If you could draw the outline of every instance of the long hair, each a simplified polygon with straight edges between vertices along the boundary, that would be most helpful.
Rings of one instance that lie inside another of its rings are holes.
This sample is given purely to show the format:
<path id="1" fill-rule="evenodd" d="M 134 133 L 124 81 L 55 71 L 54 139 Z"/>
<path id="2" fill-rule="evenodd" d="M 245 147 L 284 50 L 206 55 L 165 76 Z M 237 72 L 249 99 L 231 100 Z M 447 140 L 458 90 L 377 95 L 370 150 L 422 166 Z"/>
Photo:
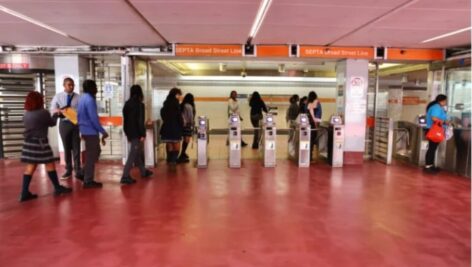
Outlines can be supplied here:
<path id="1" fill-rule="evenodd" d="M 140 102 L 143 101 L 144 97 L 143 92 L 141 86 L 136 84 L 137 85 L 132 85 L 130 89 L 130 99 L 136 99 L 140 101 Z"/>
<path id="2" fill-rule="evenodd" d="M 318 97 L 316 93 L 314 91 L 310 91 L 308 95 L 308 102 L 311 103 L 315 101 Z"/>
<path id="3" fill-rule="evenodd" d="M 252 106 L 257 103 L 263 102 L 261 97 L 259 93 L 260 92 L 254 91 L 252 95 L 250 101 L 250 106 Z"/>
<path id="4" fill-rule="evenodd" d="M 29 93 L 28 92 L 24 105 L 24 109 L 28 111 L 32 111 L 44 108 L 44 99 L 42 94 L 38 92 L 34 91 Z"/>
<path id="5" fill-rule="evenodd" d="M 234 90 L 233 89 L 230 93 L 229 97 L 231 100 L 233 93 L 238 93 Z"/>
<path id="6" fill-rule="evenodd" d="M 187 104 L 191 105 L 193 109 L 193 113 L 194 117 L 196 113 L 194 97 L 193 94 L 189 93 L 187 93 L 184 97 L 184 98 L 181 104 L 182 110 L 183 110 L 184 105 Z"/>
<path id="7" fill-rule="evenodd" d="M 291 96 L 289 100 L 290 103 L 293 104 L 297 103 L 299 100 L 299 96 L 296 94 L 295 94 Z"/>
<path id="8" fill-rule="evenodd" d="M 299 113 L 306 113 L 306 103 L 303 102 L 307 101 L 308 98 L 305 96 L 304 96 L 300 99 L 299 104 Z"/>
<path id="9" fill-rule="evenodd" d="M 429 108 L 436 104 L 440 104 L 438 103 L 447 99 L 447 96 L 443 94 L 440 94 L 436 96 L 435 100 L 430 102 L 427 106 L 426 109 L 426 113 L 429 109 Z"/>
<path id="10" fill-rule="evenodd" d="M 83 92 L 86 93 L 90 94 L 91 96 L 95 98 L 97 91 L 97 86 L 95 81 L 93 80 L 88 80 L 90 79 L 83 81 Z"/>
<path id="11" fill-rule="evenodd" d="M 178 95 L 182 95 L 182 91 L 178 88 L 174 87 L 169 92 L 164 103 L 164 105 L 166 101 L 167 102 L 172 103 L 170 102 L 175 102 L 177 101 L 176 96 Z"/>

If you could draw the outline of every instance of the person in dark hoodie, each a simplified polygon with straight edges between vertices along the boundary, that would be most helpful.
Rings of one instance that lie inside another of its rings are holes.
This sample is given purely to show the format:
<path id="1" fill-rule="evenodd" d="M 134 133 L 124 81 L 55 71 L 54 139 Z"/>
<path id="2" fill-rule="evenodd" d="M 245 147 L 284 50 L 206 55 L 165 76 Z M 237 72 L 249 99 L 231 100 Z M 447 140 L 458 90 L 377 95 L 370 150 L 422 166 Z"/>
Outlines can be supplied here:
<path id="1" fill-rule="evenodd" d="M 183 131 L 183 120 L 181 108 L 179 101 L 182 96 L 182 91 L 177 88 L 172 88 L 169 93 L 164 102 L 160 114 L 163 122 L 160 133 L 162 142 L 166 143 L 167 158 L 167 162 L 171 165 L 175 165 L 177 161 L 180 150 L 180 142 L 182 141 Z"/>
<path id="2" fill-rule="evenodd" d="M 130 97 L 126 102 L 123 108 L 123 130 L 127 137 L 130 147 L 126 163 L 123 170 L 123 175 L 120 182 L 123 184 L 132 184 L 137 181 L 130 176 L 130 171 L 133 166 L 133 164 L 138 167 L 143 178 L 149 177 L 154 174 L 145 168 L 143 158 L 143 148 L 142 144 L 144 141 L 146 136 L 145 121 L 145 107 L 143 101 L 144 97 L 141 86 L 137 85 L 133 85 L 130 89 Z"/>

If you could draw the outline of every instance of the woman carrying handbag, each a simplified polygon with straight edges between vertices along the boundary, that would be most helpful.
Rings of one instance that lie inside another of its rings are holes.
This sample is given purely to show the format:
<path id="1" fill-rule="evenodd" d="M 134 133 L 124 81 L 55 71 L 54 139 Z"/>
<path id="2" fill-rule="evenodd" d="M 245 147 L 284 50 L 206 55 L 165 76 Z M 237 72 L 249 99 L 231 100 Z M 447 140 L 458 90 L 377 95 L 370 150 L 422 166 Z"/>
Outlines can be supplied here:
<path id="1" fill-rule="evenodd" d="M 437 148 L 441 142 L 445 139 L 445 131 L 444 126 L 446 125 L 447 115 L 445 108 L 447 104 L 447 97 L 448 96 L 441 94 L 436 97 L 436 99 L 428 104 L 426 111 L 427 111 L 426 118 L 427 123 L 426 138 L 428 141 L 428 149 L 426 153 L 424 171 L 427 173 L 436 173 L 440 170 L 434 164 L 435 160 L 435 156 Z"/>

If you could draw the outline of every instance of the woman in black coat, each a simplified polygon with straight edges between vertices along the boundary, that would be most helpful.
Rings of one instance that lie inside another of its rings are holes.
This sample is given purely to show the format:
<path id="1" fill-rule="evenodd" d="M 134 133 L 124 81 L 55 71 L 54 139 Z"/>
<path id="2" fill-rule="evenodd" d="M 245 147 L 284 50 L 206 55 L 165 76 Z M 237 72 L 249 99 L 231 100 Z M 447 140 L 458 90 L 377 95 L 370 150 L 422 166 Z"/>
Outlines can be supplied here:
<path id="1" fill-rule="evenodd" d="M 172 88 L 163 104 L 160 114 L 163 122 L 162 127 L 160 133 L 162 142 L 166 143 L 167 158 L 167 162 L 173 165 L 177 164 L 177 161 L 180 149 L 180 142 L 182 141 L 183 131 L 183 119 L 181 109 L 181 107 L 179 103 L 182 96 L 182 91 L 177 88 Z"/>
<path id="2" fill-rule="evenodd" d="M 130 176 L 130 171 L 134 163 L 140 169 L 141 177 L 150 177 L 153 173 L 145 168 L 142 155 L 143 153 L 143 143 L 146 137 L 145 120 L 145 107 L 143 101 L 144 98 L 141 86 L 137 85 L 133 85 L 130 89 L 130 97 L 126 102 L 123 108 L 123 122 L 124 120 L 123 130 L 127 137 L 130 147 L 127 160 L 123 170 L 123 175 L 120 182 L 123 184 L 132 184 L 137 181 Z"/>

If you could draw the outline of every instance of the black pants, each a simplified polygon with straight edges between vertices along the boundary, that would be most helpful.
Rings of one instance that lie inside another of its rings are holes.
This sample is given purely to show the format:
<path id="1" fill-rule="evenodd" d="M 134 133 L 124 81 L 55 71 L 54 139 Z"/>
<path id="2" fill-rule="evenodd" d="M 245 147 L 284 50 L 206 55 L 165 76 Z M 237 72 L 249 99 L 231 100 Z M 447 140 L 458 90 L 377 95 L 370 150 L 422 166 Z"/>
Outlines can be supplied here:
<path id="1" fill-rule="evenodd" d="M 437 150 L 439 143 L 431 142 L 433 141 L 428 141 L 428 148 L 425 157 L 425 165 L 429 167 L 430 166 L 434 165 L 435 159 L 436 150 Z"/>
<path id="2" fill-rule="evenodd" d="M 314 145 L 316 144 L 317 136 L 317 131 L 314 131 L 312 130 L 316 128 L 312 126 L 310 136 L 310 160 L 314 159 L 313 158 L 313 153 Z"/>
<path id="3" fill-rule="evenodd" d="M 146 174 L 146 170 L 144 165 L 143 156 L 143 149 L 142 144 L 138 138 L 137 138 L 130 140 L 130 149 L 126 163 L 124 167 L 123 173 L 123 177 L 129 177 L 130 175 L 130 171 L 133 166 L 133 164 L 139 168 L 142 176 Z"/>
<path id="4" fill-rule="evenodd" d="M 74 169 L 76 174 L 81 172 L 80 149 L 80 140 L 79 127 L 73 124 L 69 121 L 64 120 L 59 123 L 59 131 L 63 145 L 64 149 L 64 153 L 66 166 L 66 171 L 70 172 Z M 74 164 L 72 167 L 72 158 L 74 160 Z"/>
<path id="5" fill-rule="evenodd" d="M 94 180 L 95 170 L 95 165 L 99 158 L 101 151 L 100 144 L 100 140 L 98 135 L 84 135 L 83 137 L 85 141 L 85 154 L 84 177 L 84 181 L 85 183 L 90 182 Z"/>
<path id="6" fill-rule="evenodd" d="M 260 139 L 260 127 L 259 123 L 262 118 L 262 115 L 258 114 L 256 115 L 251 115 L 251 123 L 254 129 L 253 139 L 253 143 L 252 145 L 253 147 L 257 147 L 259 143 Z"/>

